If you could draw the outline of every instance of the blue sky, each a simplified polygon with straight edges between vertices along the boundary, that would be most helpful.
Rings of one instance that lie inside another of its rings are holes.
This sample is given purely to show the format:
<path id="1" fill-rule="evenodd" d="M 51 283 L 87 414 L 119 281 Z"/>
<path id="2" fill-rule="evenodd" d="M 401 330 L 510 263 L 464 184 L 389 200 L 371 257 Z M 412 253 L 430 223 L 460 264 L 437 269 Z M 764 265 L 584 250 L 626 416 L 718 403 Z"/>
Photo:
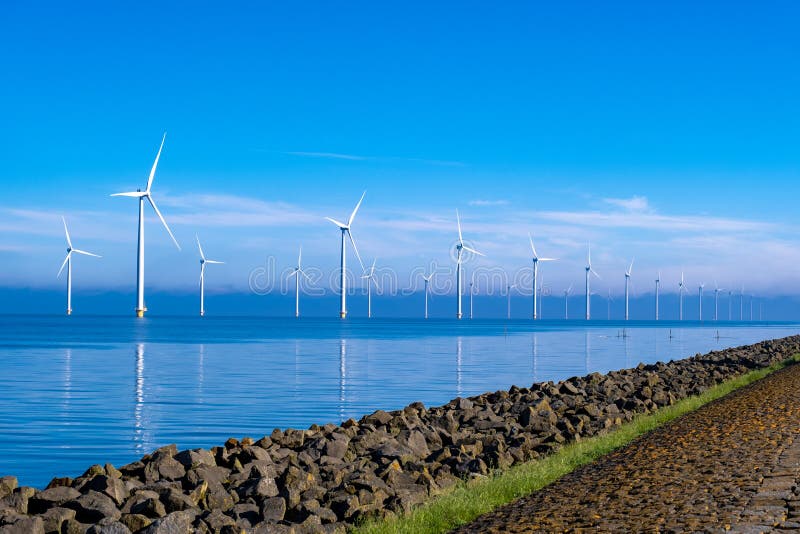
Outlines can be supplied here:
<path id="1" fill-rule="evenodd" d="M 291 266 L 302 243 L 306 264 L 318 268 L 325 281 L 338 264 L 338 230 L 323 217 L 345 218 L 364 189 L 368 193 L 353 230 L 363 256 L 411 284 L 415 271 L 433 262 L 447 270 L 455 237 L 455 208 L 462 211 L 465 236 L 488 257 L 470 261 L 467 268 L 515 272 L 530 265 L 527 232 L 534 232 L 540 254 L 560 258 L 542 271 L 554 294 L 571 284 L 580 292 L 587 243 L 592 242 L 598 292 L 622 292 L 624 268 L 633 256 L 636 294 L 650 291 L 655 273 L 661 269 L 664 292 L 675 291 L 682 269 L 693 292 L 701 281 L 768 295 L 800 294 L 797 200 L 800 159 L 800 83 L 797 3 L 593 2 L 416 3 L 334 2 L 220 4 L 143 2 L 127 8 L 109 3 L 34 3 L 11 0 L 2 6 L 0 45 L 4 51 L 0 72 L 0 155 L 4 193 L 0 205 L 0 287 L 54 288 L 65 245 L 59 216 L 67 216 L 75 245 L 104 255 L 103 259 L 76 258 L 75 288 L 131 291 L 135 274 L 136 206 L 132 199 L 109 198 L 111 193 L 144 187 L 163 130 L 169 133 L 152 191 L 184 250 L 176 251 L 150 211 L 147 224 L 147 281 L 154 290 L 193 291 L 199 268 L 193 238 L 199 233 L 209 256 L 228 262 L 209 272 L 208 292 L 247 292 L 249 276 L 272 258 L 278 272 Z"/>

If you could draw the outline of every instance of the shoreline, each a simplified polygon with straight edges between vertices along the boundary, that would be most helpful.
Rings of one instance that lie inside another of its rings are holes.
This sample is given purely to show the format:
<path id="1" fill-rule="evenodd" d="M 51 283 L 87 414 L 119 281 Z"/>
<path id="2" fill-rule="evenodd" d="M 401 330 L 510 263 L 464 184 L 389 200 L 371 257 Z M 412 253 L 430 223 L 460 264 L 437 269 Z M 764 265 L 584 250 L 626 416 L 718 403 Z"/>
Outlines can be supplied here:
<path id="1" fill-rule="evenodd" d="M 257 441 L 250 438 L 227 440 L 223 446 L 178 452 L 174 445 L 165 446 L 124 467 L 92 465 L 80 478 L 54 478 L 43 491 L 17 486 L 15 477 L 0 478 L 0 532 L 164 532 L 171 528 L 181 531 L 220 532 L 226 530 L 256 532 L 338 532 L 363 519 L 405 512 L 465 479 L 484 477 L 490 472 L 548 456 L 564 444 L 618 427 L 639 414 L 649 413 L 739 375 L 777 363 L 800 351 L 800 336 L 793 336 L 676 360 L 569 379 L 557 383 L 547 382 L 455 399 L 442 406 L 427 408 L 420 402 L 392 412 L 377 411 L 356 421 L 351 419 L 340 424 L 312 425 L 308 430 L 278 429 Z"/>

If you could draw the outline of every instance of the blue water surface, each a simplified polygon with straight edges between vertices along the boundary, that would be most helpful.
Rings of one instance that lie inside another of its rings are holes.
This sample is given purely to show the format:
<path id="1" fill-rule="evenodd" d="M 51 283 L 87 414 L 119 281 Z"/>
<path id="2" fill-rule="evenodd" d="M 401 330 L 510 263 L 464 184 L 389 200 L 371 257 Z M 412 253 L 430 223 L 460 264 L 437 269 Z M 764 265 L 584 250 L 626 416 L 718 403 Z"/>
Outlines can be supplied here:
<path id="1" fill-rule="evenodd" d="M 796 334 L 800 323 L 700 323 L 573 321 L 426 320 L 366 320 L 182 317 L 0 317 L 0 474 L 17 474 L 22 484 L 43 487 L 53 476 L 77 476 L 93 463 L 125 464 L 162 445 L 176 443 L 181 448 L 214 446 L 231 437 L 268 435 L 275 427 L 305 428 L 314 423 L 338 422 L 379 409 L 397 409 L 417 400 L 431 406 L 445 403 L 453 398 L 573 376 L 686 357 L 711 350 Z"/>

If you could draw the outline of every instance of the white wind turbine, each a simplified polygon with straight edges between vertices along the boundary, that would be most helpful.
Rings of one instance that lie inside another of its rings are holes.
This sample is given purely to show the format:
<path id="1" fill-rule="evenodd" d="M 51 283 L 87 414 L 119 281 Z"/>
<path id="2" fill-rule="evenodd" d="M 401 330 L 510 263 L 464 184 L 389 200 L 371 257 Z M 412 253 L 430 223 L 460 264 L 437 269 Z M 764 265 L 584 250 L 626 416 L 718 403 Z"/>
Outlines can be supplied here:
<path id="1" fill-rule="evenodd" d="M 701 283 L 698 288 L 699 294 L 699 319 L 702 323 L 702 310 L 703 292 L 705 285 L 705 283 Z"/>
<path id="2" fill-rule="evenodd" d="M 627 321 L 629 318 L 629 285 L 634 261 L 633 258 L 629 266 L 625 273 L 625 320 Z"/>
<path id="3" fill-rule="evenodd" d="M 516 288 L 516 285 L 508 285 L 507 288 L 507 319 L 511 320 L 511 290 Z"/>
<path id="4" fill-rule="evenodd" d="M 573 286 L 571 285 L 565 290 L 564 291 L 564 319 L 568 321 L 568 298 Z"/>
<path id="5" fill-rule="evenodd" d="M 462 281 L 461 268 L 463 251 L 467 251 L 481 256 L 485 256 L 481 252 L 469 247 L 464 244 L 460 220 L 460 214 L 456 209 L 458 232 L 458 243 L 456 247 L 457 251 L 457 274 L 457 319 L 462 319 Z"/>
<path id="6" fill-rule="evenodd" d="M 682 271 L 681 275 L 681 279 L 679 283 L 679 320 L 683 320 L 683 295 L 686 288 L 684 278 L 684 274 Z"/>
<path id="7" fill-rule="evenodd" d="M 207 259 L 205 256 L 198 236 L 196 235 L 197 244 L 200 255 L 200 267 L 201 265 L 200 274 L 200 278 L 199 282 L 200 286 L 200 316 L 204 316 L 204 273 L 206 264 L 224 264 L 224 262 L 213 260 Z"/>
<path id="8" fill-rule="evenodd" d="M 432 271 L 426 278 L 423 274 L 425 299 L 424 318 L 428 320 L 428 307 L 429 289 L 429 285 L 432 281 L 436 271 Z"/>
<path id="9" fill-rule="evenodd" d="M 717 283 L 715 281 L 714 300 L 715 304 L 714 321 L 718 321 L 718 309 L 719 293 L 725 289 L 719 288 L 719 287 Z"/>
<path id="10" fill-rule="evenodd" d="M 548 261 L 556 261 L 556 258 L 539 258 L 535 248 L 531 233 L 529 233 L 529 240 L 532 254 L 533 268 L 533 320 L 538 319 L 540 314 L 538 313 L 537 302 L 537 288 L 538 266 L 539 261 L 545 262 Z"/>
<path id="11" fill-rule="evenodd" d="M 469 319 L 473 319 L 473 303 L 475 291 L 474 289 L 475 281 L 474 282 L 475 276 L 473 271 L 471 278 L 469 289 Z"/>
<path id="12" fill-rule="evenodd" d="M 370 268 L 361 278 L 367 280 L 368 298 L 368 318 L 371 318 L 371 284 L 374 283 L 377 289 L 378 285 L 374 275 L 376 262 L 375 258 Z"/>
<path id="13" fill-rule="evenodd" d="M 655 281 L 655 320 L 658 321 L 659 319 L 659 300 L 660 278 L 660 271 L 658 271 L 656 280 Z"/>
<path id="14" fill-rule="evenodd" d="M 341 270 L 340 297 L 340 318 L 345 318 L 347 314 L 346 303 L 346 240 L 348 236 L 363 272 L 364 266 L 351 232 L 351 226 L 358 210 L 364 198 L 366 191 L 365 191 L 351 214 L 346 224 L 326 216 L 326 219 L 338 226 L 341 231 L 341 255 L 340 266 Z"/>
<path id="15" fill-rule="evenodd" d="M 591 249 L 589 246 L 587 254 L 587 265 L 585 269 L 585 295 L 586 299 L 585 308 L 585 319 L 590 321 L 591 314 L 590 299 L 591 295 L 590 286 L 590 274 L 594 274 L 600 280 L 600 276 L 593 270 L 591 262 Z"/>
<path id="16" fill-rule="evenodd" d="M 138 190 L 134 192 L 128 192 L 113 194 L 110 196 L 121 196 L 138 198 L 139 206 L 138 242 L 137 257 L 137 292 L 136 315 L 141 318 L 147 309 L 144 302 L 144 202 L 146 198 L 159 218 L 176 246 L 180 251 L 180 246 L 172 233 L 160 211 L 157 207 L 151 195 L 151 189 L 155 173 L 164 144 L 166 133 L 164 133 L 161 144 L 151 169 L 145 191 Z"/>
<path id="17" fill-rule="evenodd" d="M 95 257 L 101 257 L 99 255 L 78 249 L 73 248 L 71 240 L 64 217 L 62 215 L 62 221 L 63 223 L 68 247 L 66 256 L 57 275 L 59 278 L 65 266 L 67 267 L 67 315 L 71 315 L 72 311 L 71 302 L 72 276 L 72 255 L 73 253 Z"/>
<path id="18" fill-rule="evenodd" d="M 294 276 L 296 277 L 295 284 L 296 296 L 295 317 L 299 317 L 299 305 L 300 283 L 300 275 L 304 276 L 308 281 L 309 277 L 303 270 L 301 266 L 302 254 L 302 247 L 300 247 L 299 252 L 297 266 L 293 270 L 288 276 L 288 278 Z"/>

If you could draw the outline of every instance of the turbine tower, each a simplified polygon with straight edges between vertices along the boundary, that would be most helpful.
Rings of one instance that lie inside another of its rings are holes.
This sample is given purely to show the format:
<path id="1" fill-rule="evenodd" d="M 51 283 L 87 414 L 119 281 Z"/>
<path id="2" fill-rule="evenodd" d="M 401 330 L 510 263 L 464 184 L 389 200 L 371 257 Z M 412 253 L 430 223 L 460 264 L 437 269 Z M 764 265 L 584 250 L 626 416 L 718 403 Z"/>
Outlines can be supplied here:
<path id="1" fill-rule="evenodd" d="M 625 273 L 625 321 L 629 320 L 629 285 L 632 272 L 632 268 L 634 261 L 633 258 L 630 264 Z"/>
<path id="2" fill-rule="evenodd" d="M 206 259 L 201 245 L 198 236 L 196 235 L 197 243 L 201 259 L 200 260 L 200 282 L 199 280 L 200 288 L 200 317 L 204 316 L 204 273 L 206 264 L 223 264 L 224 262 L 214 260 Z"/>
<path id="3" fill-rule="evenodd" d="M 655 280 L 655 320 L 658 321 L 659 319 L 659 300 L 660 278 L 660 271 L 659 271 Z"/>
<path id="4" fill-rule="evenodd" d="M 470 283 L 469 288 L 469 319 L 473 319 L 473 308 L 474 286 L 474 271 L 472 274 Z"/>
<path id="5" fill-rule="evenodd" d="M 556 261 L 556 258 L 539 258 L 535 248 L 531 233 L 529 233 L 529 240 L 532 254 L 533 268 L 533 320 L 539 319 L 539 315 L 537 305 L 537 288 L 538 266 L 539 261 L 545 262 L 548 261 Z"/>
<path id="6" fill-rule="evenodd" d="M 456 286 L 457 294 L 457 319 L 462 319 L 462 281 L 461 268 L 463 251 L 467 251 L 481 256 L 485 255 L 476 250 L 465 245 L 463 239 L 459 213 L 456 209 L 458 232 L 458 243 L 456 247 L 457 251 L 457 270 L 456 268 L 457 282 Z"/>
<path id="7" fill-rule="evenodd" d="M 683 295 L 685 290 L 686 290 L 684 278 L 684 274 L 682 271 L 681 275 L 681 279 L 679 283 L 679 320 L 683 321 Z"/>
<path id="8" fill-rule="evenodd" d="M 718 309 L 719 293 L 725 289 L 720 289 L 718 285 L 715 281 L 715 286 L 714 295 L 715 303 L 714 322 L 718 321 Z"/>
<path id="9" fill-rule="evenodd" d="M 508 285 L 507 288 L 507 319 L 511 320 L 511 290 L 517 287 L 515 286 L 517 285 Z"/>
<path id="10" fill-rule="evenodd" d="M 165 141 L 166 133 L 164 133 L 160 147 L 158 151 L 149 175 L 147 185 L 145 191 L 138 190 L 134 192 L 128 192 L 113 194 L 110 196 L 121 196 L 138 198 L 139 204 L 138 242 L 137 255 L 137 291 L 136 316 L 141 318 L 147 310 L 144 300 L 144 205 L 145 198 L 149 203 L 161 221 L 178 250 L 180 250 L 180 246 L 175 238 L 161 213 L 153 199 L 151 189 L 154 177 L 159 160 Z"/>
<path id="11" fill-rule="evenodd" d="M 600 280 L 600 276 L 593 270 L 591 263 L 591 250 L 589 246 L 587 256 L 587 265 L 585 269 L 585 296 L 586 300 L 585 305 L 585 318 L 587 321 L 590 320 L 591 315 L 590 304 L 590 298 L 591 294 L 590 287 L 590 274 L 594 274 Z"/>
<path id="12" fill-rule="evenodd" d="M 329 217 L 325 218 L 337 226 L 341 231 L 341 244 L 340 267 L 341 271 L 340 290 L 340 318 L 344 319 L 347 315 L 346 300 L 346 241 L 348 236 L 363 272 L 364 266 L 359 254 L 358 250 L 351 232 L 351 226 L 358 210 L 364 198 L 366 192 L 365 190 L 359 201 L 348 219 L 346 224 Z"/>
<path id="13" fill-rule="evenodd" d="M 572 289 L 572 285 L 571 285 L 565 290 L 564 291 L 564 319 L 568 321 L 568 298 L 570 293 Z"/>
<path id="14" fill-rule="evenodd" d="M 68 247 L 66 256 L 56 277 L 59 278 L 65 266 L 67 267 L 67 315 L 71 315 L 72 311 L 71 302 L 72 276 L 72 255 L 73 253 L 95 257 L 101 257 L 99 255 L 85 251 L 73 248 L 71 240 L 64 217 L 62 215 L 62 221 L 63 223 Z"/>
<path id="15" fill-rule="evenodd" d="M 375 258 L 370 268 L 361 278 L 367 280 L 368 296 L 368 318 L 371 318 L 371 284 L 373 283 L 378 287 L 377 281 L 375 279 L 374 274 L 376 262 Z"/>
<path id="16" fill-rule="evenodd" d="M 296 303 L 295 310 L 295 317 L 300 317 L 299 306 L 300 282 L 300 275 L 303 275 L 308 281 L 309 277 L 302 269 L 301 265 L 302 251 L 302 247 L 300 247 L 299 252 L 297 265 L 289 275 L 288 278 L 295 276 Z"/>
<path id="17" fill-rule="evenodd" d="M 429 284 L 431 283 L 435 273 L 433 270 L 427 277 L 423 275 L 423 278 L 425 286 L 424 288 L 425 294 L 425 301 L 424 318 L 428 320 L 428 306 L 429 288 Z"/>
<path id="18" fill-rule="evenodd" d="M 698 288 L 699 294 L 699 319 L 702 323 L 702 308 L 703 292 L 705 284 L 701 283 Z"/>

